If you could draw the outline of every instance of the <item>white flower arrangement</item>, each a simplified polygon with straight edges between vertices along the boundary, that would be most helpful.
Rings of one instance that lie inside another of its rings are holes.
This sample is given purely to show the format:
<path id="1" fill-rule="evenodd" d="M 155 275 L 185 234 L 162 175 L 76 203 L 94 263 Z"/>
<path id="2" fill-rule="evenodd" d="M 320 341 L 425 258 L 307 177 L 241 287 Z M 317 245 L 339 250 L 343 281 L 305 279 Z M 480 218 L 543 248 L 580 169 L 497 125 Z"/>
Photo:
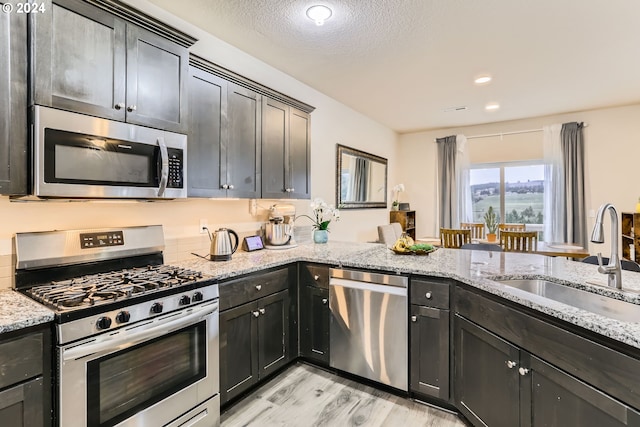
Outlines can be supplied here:
<path id="1" fill-rule="evenodd" d="M 392 206 L 398 206 L 399 204 L 399 197 L 401 192 L 405 191 L 405 187 L 403 183 L 395 185 L 392 189 L 392 194 L 394 194 Z"/>
<path id="2" fill-rule="evenodd" d="M 340 212 L 333 205 L 329 205 L 321 198 L 315 198 L 310 205 L 312 209 L 314 218 L 307 215 L 301 215 L 298 217 L 305 217 L 309 219 L 313 222 L 313 228 L 319 230 L 328 230 L 330 222 L 334 219 L 337 221 L 340 217 Z"/>

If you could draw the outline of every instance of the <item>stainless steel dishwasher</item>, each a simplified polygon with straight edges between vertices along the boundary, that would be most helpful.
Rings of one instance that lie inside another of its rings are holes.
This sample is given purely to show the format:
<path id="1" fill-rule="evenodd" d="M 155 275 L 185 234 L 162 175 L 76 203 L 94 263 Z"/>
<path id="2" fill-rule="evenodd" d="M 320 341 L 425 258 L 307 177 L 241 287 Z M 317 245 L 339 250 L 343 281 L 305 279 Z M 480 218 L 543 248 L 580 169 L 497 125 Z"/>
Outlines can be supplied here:
<path id="1" fill-rule="evenodd" d="M 329 305 L 331 314 L 330 331 L 330 366 L 404 391 L 408 391 L 408 320 L 407 277 L 341 269 L 331 269 L 329 288 L 330 294 Z"/>

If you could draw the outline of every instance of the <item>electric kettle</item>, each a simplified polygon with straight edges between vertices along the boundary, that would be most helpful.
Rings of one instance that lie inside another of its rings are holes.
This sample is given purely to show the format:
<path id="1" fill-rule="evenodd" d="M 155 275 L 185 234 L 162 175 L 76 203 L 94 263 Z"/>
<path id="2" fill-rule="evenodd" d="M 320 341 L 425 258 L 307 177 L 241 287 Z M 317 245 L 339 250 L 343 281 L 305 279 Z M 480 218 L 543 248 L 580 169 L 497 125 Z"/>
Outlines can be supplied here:
<path id="1" fill-rule="evenodd" d="M 211 239 L 210 254 L 210 261 L 224 261 L 231 260 L 232 255 L 237 249 L 239 241 L 237 233 L 231 229 L 221 228 L 214 232 Z M 231 243 L 231 239 L 230 235 L 234 237 L 235 241 L 233 245 Z"/>

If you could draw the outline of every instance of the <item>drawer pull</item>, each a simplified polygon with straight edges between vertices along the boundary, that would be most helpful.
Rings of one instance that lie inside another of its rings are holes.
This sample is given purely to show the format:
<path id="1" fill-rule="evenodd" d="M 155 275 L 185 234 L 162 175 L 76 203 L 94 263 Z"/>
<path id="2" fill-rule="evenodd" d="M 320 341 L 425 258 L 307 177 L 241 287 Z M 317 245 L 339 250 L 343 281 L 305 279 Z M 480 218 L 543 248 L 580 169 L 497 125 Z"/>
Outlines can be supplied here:
<path id="1" fill-rule="evenodd" d="M 526 368 L 520 367 L 518 371 L 519 371 L 520 375 L 523 376 L 527 375 L 530 371 L 530 370 Z"/>
<path id="2" fill-rule="evenodd" d="M 516 365 L 517 367 L 517 362 L 511 361 L 507 361 L 505 362 L 508 368 L 511 369 L 515 367 Z"/>
<path id="3" fill-rule="evenodd" d="M 319 275 L 314 275 L 314 280 L 318 281 L 320 277 Z"/>
<path id="4" fill-rule="evenodd" d="M 256 318 L 259 317 L 260 314 L 259 311 L 253 311 L 252 313 Z"/>
<path id="5" fill-rule="evenodd" d="M 322 304 L 325 305 L 327 304 L 328 300 L 327 298 L 323 298 L 322 300 Z"/>
<path id="6" fill-rule="evenodd" d="M 262 287 L 262 285 L 256 285 L 255 287 L 257 291 L 260 291 Z"/>
<path id="7" fill-rule="evenodd" d="M 425 295 L 425 296 L 427 299 L 431 299 L 432 298 L 432 294 L 431 292 L 427 292 Z"/>
<path id="8" fill-rule="evenodd" d="M 259 311 L 260 314 L 264 315 L 266 313 L 266 309 L 264 308 L 260 308 Z"/>
<path id="9" fill-rule="evenodd" d="M 413 322 L 417 322 L 417 316 L 413 315 L 411 317 L 411 321 Z"/>

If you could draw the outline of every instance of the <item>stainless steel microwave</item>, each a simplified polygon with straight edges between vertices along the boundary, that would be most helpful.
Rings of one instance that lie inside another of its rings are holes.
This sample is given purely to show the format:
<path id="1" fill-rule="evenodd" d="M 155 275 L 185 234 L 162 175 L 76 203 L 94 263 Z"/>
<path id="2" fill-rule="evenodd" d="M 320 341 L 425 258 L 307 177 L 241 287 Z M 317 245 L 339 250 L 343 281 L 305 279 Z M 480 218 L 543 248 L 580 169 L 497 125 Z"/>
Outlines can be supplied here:
<path id="1" fill-rule="evenodd" d="M 187 139 L 184 135 L 35 105 L 33 109 L 33 184 L 34 194 L 39 197 L 84 198 L 129 198 L 162 199 L 183 198 L 187 196 L 186 176 L 187 164 Z"/>

